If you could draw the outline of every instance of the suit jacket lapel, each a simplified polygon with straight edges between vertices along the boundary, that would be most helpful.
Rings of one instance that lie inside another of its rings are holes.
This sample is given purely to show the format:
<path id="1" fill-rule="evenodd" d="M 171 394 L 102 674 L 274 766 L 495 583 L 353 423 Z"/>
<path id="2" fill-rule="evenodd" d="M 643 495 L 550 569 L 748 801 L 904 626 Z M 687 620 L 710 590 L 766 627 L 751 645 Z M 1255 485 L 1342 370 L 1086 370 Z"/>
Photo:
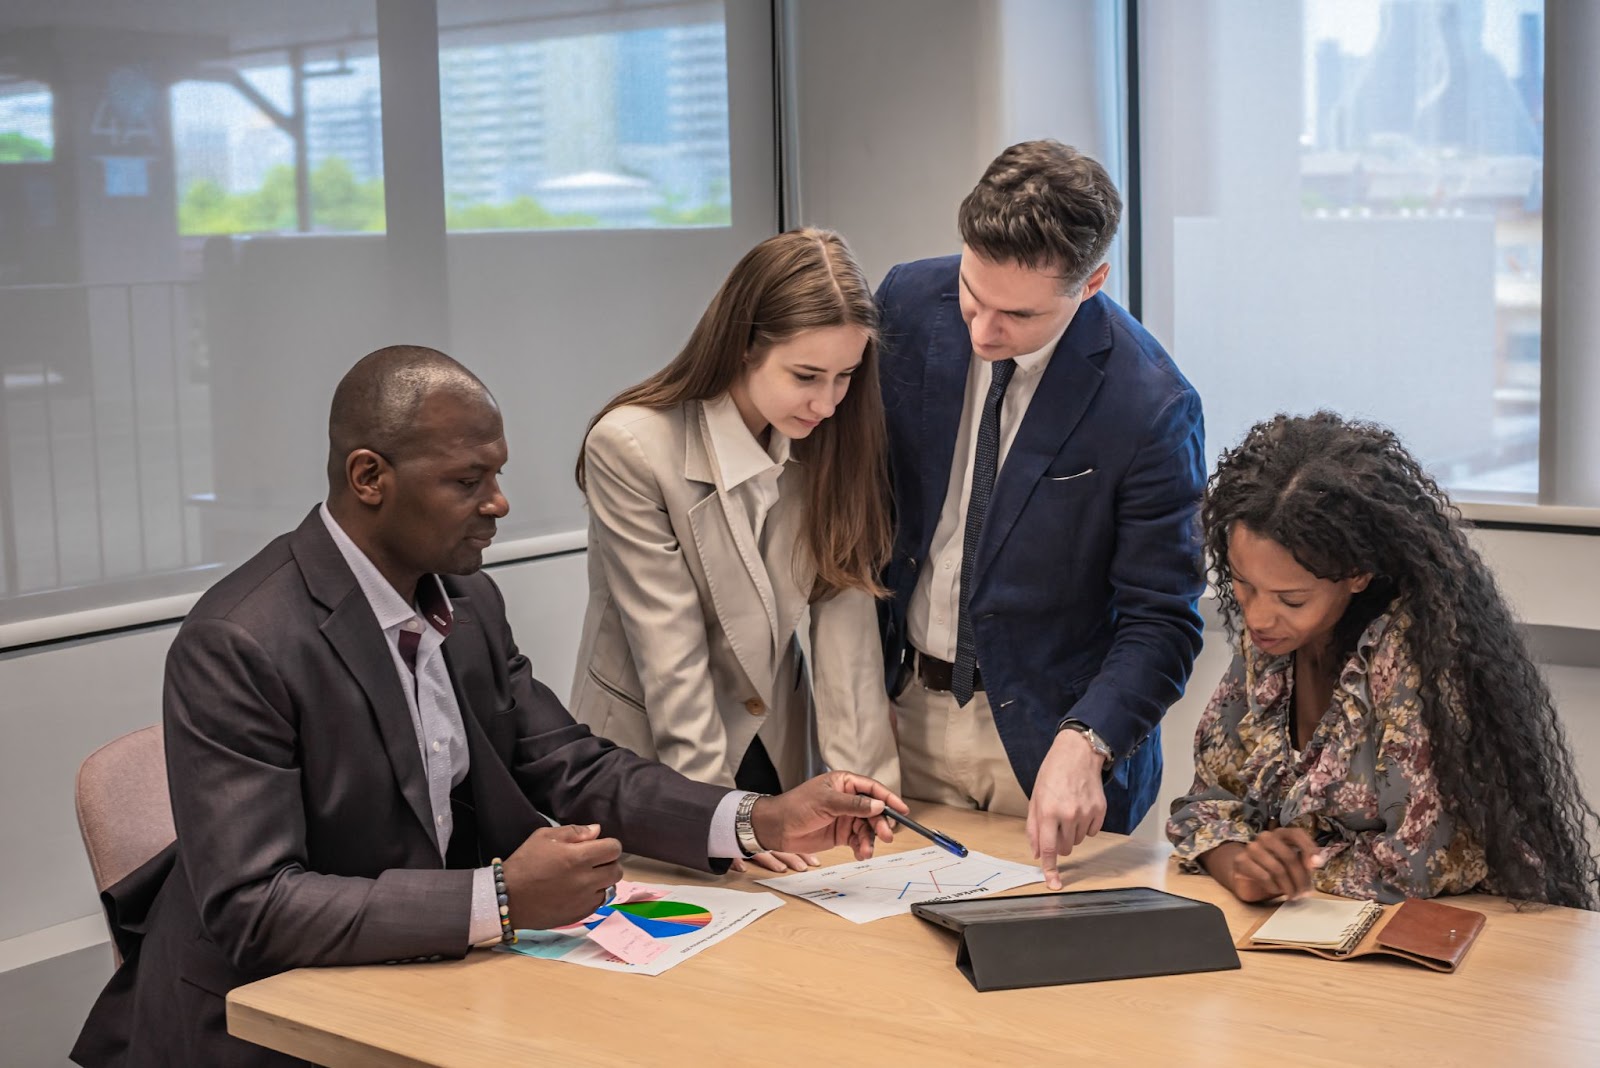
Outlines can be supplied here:
<path id="1" fill-rule="evenodd" d="M 481 645 L 481 638 L 477 631 L 478 623 L 473 603 L 466 597 L 451 597 L 452 621 L 451 633 L 441 645 L 449 678 L 469 739 L 474 736 L 470 724 L 486 725 L 497 709 L 472 701 L 470 693 L 464 685 L 474 677 L 464 660 L 472 654 L 467 651 Z"/>
<path id="2" fill-rule="evenodd" d="M 701 404 L 687 405 L 685 476 L 712 484 L 715 492 L 689 509 L 690 526 L 719 619 L 746 676 L 770 703 L 776 664 L 774 653 L 778 628 L 777 607 L 766 565 L 744 515 L 723 484 L 720 468 L 710 445 L 710 431 Z M 734 560 L 738 562 L 747 581 L 729 581 Z"/>
<path id="3" fill-rule="evenodd" d="M 386 754 L 406 801 L 437 846 L 438 842 L 417 734 L 389 647 L 366 598 L 315 509 L 292 536 L 291 547 L 313 597 L 331 611 L 320 629 L 365 693 L 380 734 Z"/>
<path id="4" fill-rule="evenodd" d="M 974 575 L 974 586 L 994 559 L 1038 481 L 1084 415 L 1103 379 L 1103 374 L 1090 358 L 1111 348 L 1110 321 L 1105 309 L 1105 298 L 1098 295 L 1082 305 L 1054 351 L 997 477 L 979 548 Z"/>
<path id="5" fill-rule="evenodd" d="M 970 335 L 960 314 L 958 294 L 953 290 L 943 297 L 935 312 L 937 318 L 931 334 L 932 342 L 924 358 L 923 371 L 921 472 L 923 509 L 921 554 L 927 553 L 946 498 L 964 403 L 971 360 Z"/>

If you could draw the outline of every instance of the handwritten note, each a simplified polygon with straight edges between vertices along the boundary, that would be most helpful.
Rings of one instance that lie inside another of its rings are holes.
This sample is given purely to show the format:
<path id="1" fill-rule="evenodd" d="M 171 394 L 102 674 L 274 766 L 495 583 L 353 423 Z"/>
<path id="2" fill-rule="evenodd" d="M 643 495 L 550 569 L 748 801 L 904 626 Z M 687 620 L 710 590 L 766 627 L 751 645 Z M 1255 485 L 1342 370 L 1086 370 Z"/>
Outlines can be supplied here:
<path id="1" fill-rule="evenodd" d="M 641 901 L 659 900 L 666 896 L 666 890 L 644 884 L 636 883 L 627 880 L 623 880 L 616 883 L 614 904 L 620 904 Z"/>
<path id="2" fill-rule="evenodd" d="M 620 913 L 612 912 L 600 923 L 588 931 L 588 937 L 614 956 L 629 964 L 636 965 L 646 965 L 655 960 L 666 948 L 663 944 L 650 936 Z"/>

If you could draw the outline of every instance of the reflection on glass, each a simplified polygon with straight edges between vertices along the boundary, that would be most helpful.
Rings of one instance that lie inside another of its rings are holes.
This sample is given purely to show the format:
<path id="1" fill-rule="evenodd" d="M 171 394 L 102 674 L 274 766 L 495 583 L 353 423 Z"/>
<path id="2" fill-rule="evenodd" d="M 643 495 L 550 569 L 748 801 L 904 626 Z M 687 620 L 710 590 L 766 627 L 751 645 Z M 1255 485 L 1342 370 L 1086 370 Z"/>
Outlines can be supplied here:
<path id="1" fill-rule="evenodd" d="M 53 117 L 53 98 L 47 86 L 27 79 L 19 79 L 9 82 L 0 81 L 0 163 L 48 162 L 52 159 L 54 142 Z"/>
<path id="2" fill-rule="evenodd" d="M 349 232 L 385 229 L 374 0 L 324 0 L 287 15 L 270 5 L 177 0 L 157 5 L 55 0 L 49 5 L 0 5 L 0 408 L 0 623 L 191 591 L 293 520 L 315 489 L 320 449 L 313 435 L 285 435 L 332 350 L 342 357 L 371 348 L 387 322 L 380 237 Z"/>
<path id="3" fill-rule="evenodd" d="M 598 34 L 548 14 L 549 5 L 531 2 L 508 5 L 523 15 L 481 23 L 473 20 L 473 5 L 455 0 L 440 3 L 440 86 L 448 228 L 452 230 L 725 226 L 731 224 L 727 74 L 724 14 L 720 3 L 665 4 L 651 16 L 662 23 Z"/>
<path id="4" fill-rule="evenodd" d="M 1493 311 L 1453 352 L 1395 354 L 1397 358 L 1435 360 L 1440 374 L 1485 366 L 1482 433 L 1453 440 L 1428 458 L 1435 472 L 1456 491 L 1535 494 L 1538 483 L 1543 134 L 1543 0 L 1307 0 L 1304 15 L 1305 94 L 1300 151 L 1300 198 L 1309 241 L 1338 240 L 1341 232 L 1368 244 L 1373 257 L 1401 256 L 1423 263 L 1453 261 L 1467 236 L 1472 259 L 1454 263 L 1461 299 L 1490 299 Z M 1412 418 L 1443 422 L 1459 419 L 1464 413 L 1442 405 Z M 1451 316 L 1453 309 L 1442 305 L 1433 313 Z"/>
<path id="5" fill-rule="evenodd" d="M 253 54 L 231 63 L 209 65 L 203 78 L 175 83 L 170 90 L 180 234 L 189 235 L 297 232 L 380 232 L 385 229 L 379 65 L 375 54 L 351 55 L 351 49 L 369 53 L 375 43 L 366 39 L 331 51 L 295 49 L 265 57 Z M 301 203 L 301 167 L 306 196 Z"/>
<path id="6" fill-rule="evenodd" d="M 194 592 L 297 522 L 322 490 L 325 443 L 316 428 L 339 371 L 360 354 L 444 322 L 451 333 L 498 330 L 491 297 L 449 322 L 451 272 L 472 280 L 458 291 L 477 296 L 504 254 L 533 257 L 527 243 L 462 235 L 436 263 L 425 246 L 440 234 L 436 211 L 388 220 L 376 0 L 328 0 L 284 6 L 239 0 L 165 0 L 161 4 L 56 0 L 0 6 L 0 544 L 0 624 Z M 428 115 L 391 124 L 392 149 L 411 159 L 442 149 L 449 225 L 457 230 L 568 227 L 730 226 L 728 78 L 724 4 L 716 1 L 439 0 L 437 25 L 443 130 Z M 435 28 L 401 16 L 385 36 L 383 59 L 432 45 Z M 405 91 L 433 86 L 429 60 L 389 71 Z M 436 197 L 438 175 L 407 174 L 412 189 Z"/>
<path id="7" fill-rule="evenodd" d="M 1142 158 L 1147 243 L 1145 311 L 1204 400 L 1211 456 L 1238 442 L 1251 425 L 1278 412 L 1308 413 L 1322 407 L 1391 426 L 1456 496 L 1526 501 L 1537 491 L 1543 135 L 1543 3 L 1539 0 L 1234 0 L 1217 4 L 1171 5 L 1170 17 L 1151 25 L 1152 61 L 1141 66 L 1150 143 Z"/>

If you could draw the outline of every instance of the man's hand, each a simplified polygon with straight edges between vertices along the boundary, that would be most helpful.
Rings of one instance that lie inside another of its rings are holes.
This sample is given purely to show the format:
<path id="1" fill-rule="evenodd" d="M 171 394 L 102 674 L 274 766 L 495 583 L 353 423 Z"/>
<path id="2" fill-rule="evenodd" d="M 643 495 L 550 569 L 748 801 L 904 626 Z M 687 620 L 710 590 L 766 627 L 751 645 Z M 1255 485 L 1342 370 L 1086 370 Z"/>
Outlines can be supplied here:
<path id="1" fill-rule="evenodd" d="M 750 863 L 775 873 L 802 872 L 818 865 L 819 861 L 814 855 L 782 852 L 766 852 L 757 854 L 750 858 Z M 731 865 L 732 870 L 738 872 L 748 871 L 750 865 L 744 859 L 734 858 Z"/>
<path id="2" fill-rule="evenodd" d="M 752 828 L 758 841 L 767 848 L 809 853 L 848 843 L 859 861 L 872 856 L 875 838 L 887 842 L 894 838 L 889 820 L 881 815 L 886 805 L 901 813 L 909 811 L 907 804 L 885 786 L 871 778 L 839 770 L 818 776 L 783 794 L 759 799 L 751 812 Z"/>
<path id="3" fill-rule="evenodd" d="M 1057 869 L 1058 857 L 1066 857 L 1085 837 L 1098 834 L 1104 821 L 1106 804 L 1102 781 L 1104 757 L 1094 751 L 1081 731 L 1067 729 L 1059 732 L 1040 769 L 1030 801 L 1027 822 L 1027 834 L 1033 854 L 1039 860 L 1047 887 L 1052 890 L 1062 889 L 1062 883 Z"/>
<path id="4" fill-rule="evenodd" d="M 1226 843 L 1200 857 L 1202 866 L 1242 901 L 1259 902 L 1281 897 L 1292 899 L 1308 895 L 1312 890 L 1312 873 L 1322 865 L 1321 852 L 1308 832 L 1298 827 L 1264 829 L 1249 843 Z"/>
<path id="5" fill-rule="evenodd" d="M 620 864 L 621 846 L 616 838 L 599 838 L 599 826 L 593 825 L 540 828 L 531 835 L 502 865 L 513 928 L 544 930 L 574 923 L 593 913 L 603 902 L 607 889 L 623 878 Z"/>

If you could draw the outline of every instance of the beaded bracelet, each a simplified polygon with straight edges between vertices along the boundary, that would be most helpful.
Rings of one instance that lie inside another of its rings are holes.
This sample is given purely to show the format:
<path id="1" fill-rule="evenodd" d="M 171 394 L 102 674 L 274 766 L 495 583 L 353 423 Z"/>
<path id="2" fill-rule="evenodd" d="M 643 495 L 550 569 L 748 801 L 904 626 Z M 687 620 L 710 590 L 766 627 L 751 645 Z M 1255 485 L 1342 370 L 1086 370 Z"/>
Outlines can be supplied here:
<path id="1" fill-rule="evenodd" d="M 494 885 L 501 929 L 500 942 L 505 945 L 515 944 L 518 940 L 509 917 L 509 899 L 504 876 L 502 860 L 494 857 L 491 862 Z"/>

